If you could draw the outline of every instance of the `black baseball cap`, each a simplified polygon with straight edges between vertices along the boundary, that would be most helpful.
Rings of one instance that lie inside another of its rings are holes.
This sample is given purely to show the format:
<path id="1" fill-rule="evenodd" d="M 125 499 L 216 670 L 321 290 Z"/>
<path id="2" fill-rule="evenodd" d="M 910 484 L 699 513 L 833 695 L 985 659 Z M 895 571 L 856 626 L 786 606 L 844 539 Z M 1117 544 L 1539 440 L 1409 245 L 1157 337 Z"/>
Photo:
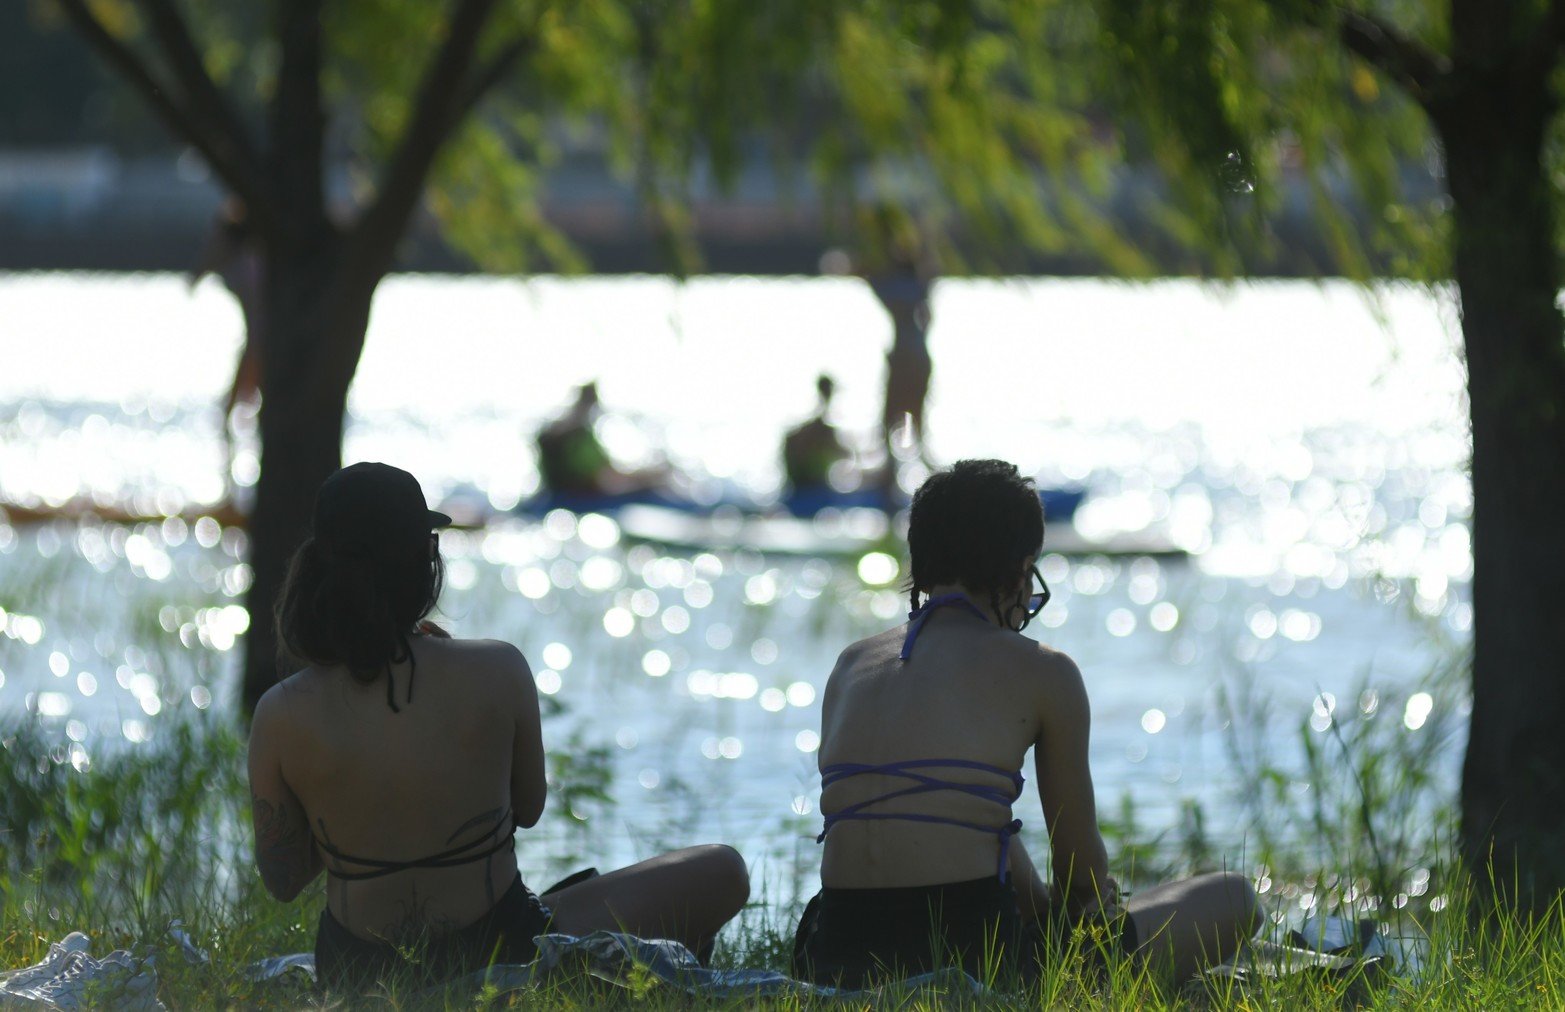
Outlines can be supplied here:
<path id="1" fill-rule="evenodd" d="M 434 529 L 449 526 L 453 520 L 447 514 L 428 509 L 419 482 L 408 472 L 381 462 L 360 462 L 341 468 L 324 481 L 317 493 L 314 512 L 314 536 L 339 547 L 365 547 L 420 536 Z"/>

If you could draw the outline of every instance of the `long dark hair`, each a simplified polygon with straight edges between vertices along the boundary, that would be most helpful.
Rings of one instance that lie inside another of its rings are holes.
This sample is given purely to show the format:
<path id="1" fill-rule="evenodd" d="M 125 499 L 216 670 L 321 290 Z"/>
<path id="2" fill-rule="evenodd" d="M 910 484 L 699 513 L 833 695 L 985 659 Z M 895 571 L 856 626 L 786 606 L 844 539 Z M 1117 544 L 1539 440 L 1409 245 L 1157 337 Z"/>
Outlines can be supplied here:
<path id="1" fill-rule="evenodd" d="M 933 474 L 917 489 L 911 504 L 908 539 L 911 567 L 908 587 L 912 609 L 918 611 L 921 595 L 938 584 L 958 584 L 977 594 L 987 594 L 995 613 L 1006 619 L 1012 609 L 1002 608 L 1001 595 L 1015 593 L 1019 575 L 1019 561 L 1041 551 L 1044 535 L 1043 509 L 1033 482 L 1008 462 L 990 459 L 958 460 L 950 469 Z"/>
<path id="2" fill-rule="evenodd" d="M 314 536 L 307 538 L 292 557 L 275 612 L 275 626 L 280 650 L 298 660 L 325 666 L 344 666 L 358 682 L 367 684 L 386 673 L 388 705 L 396 712 L 390 666 L 411 657 L 409 640 L 436 605 L 443 585 L 443 564 L 439 553 L 423 538 L 384 539 L 371 546 L 346 550 Z M 412 699 L 411 674 L 406 698 Z"/>

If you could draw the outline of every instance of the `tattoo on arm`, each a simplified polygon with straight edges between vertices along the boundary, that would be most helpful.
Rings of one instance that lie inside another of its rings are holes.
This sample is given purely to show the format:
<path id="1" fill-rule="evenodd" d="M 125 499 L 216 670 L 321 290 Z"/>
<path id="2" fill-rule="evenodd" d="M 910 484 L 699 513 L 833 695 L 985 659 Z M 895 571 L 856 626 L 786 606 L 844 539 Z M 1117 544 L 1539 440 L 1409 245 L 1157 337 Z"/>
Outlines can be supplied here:
<path id="1" fill-rule="evenodd" d="M 309 876 L 308 852 L 301 844 L 300 828 L 288 815 L 286 808 L 252 793 L 252 802 L 257 864 L 263 880 L 274 894 L 293 896 L 301 889 Z"/>

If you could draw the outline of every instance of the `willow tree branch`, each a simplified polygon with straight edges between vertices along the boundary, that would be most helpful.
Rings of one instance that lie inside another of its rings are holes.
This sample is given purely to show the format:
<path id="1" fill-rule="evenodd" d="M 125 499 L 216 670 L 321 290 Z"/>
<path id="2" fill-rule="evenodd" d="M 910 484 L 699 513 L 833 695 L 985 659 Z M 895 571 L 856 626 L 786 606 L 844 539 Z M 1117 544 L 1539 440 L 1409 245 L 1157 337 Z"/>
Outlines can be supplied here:
<path id="1" fill-rule="evenodd" d="M 261 162 L 258 151 L 242 121 L 207 71 L 187 25 L 170 0 L 138 0 L 144 14 L 193 115 L 202 121 L 204 127 L 234 162 L 258 173 Z"/>
<path id="2" fill-rule="evenodd" d="M 1409 37 L 1374 15 L 1337 7 L 1336 12 L 1338 36 L 1347 49 L 1374 65 L 1393 79 L 1413 98 L 1426 108 L 1431 108 L 1440 101 L 1442 87 L 1449 69 L 1444 57 L 1418 41 Z"/>
<path id="3" fill-rule="evenodd" d="M 149 65 L 132 49 L 114 36 L 91 12 L 83 0 L 57 0 L 61 9 L 79 36 L 136 91 L 170 132 L 196 149 L 223 183 L 251 207 L 264 212 L 264 196 L 258 175 L 251 167 L 233 159 L 216 137 L 212 136 L 200 118 L 178 100 L 174 92 L 155 77 Z"/>
<path id="4" fill-rule="evenodd" d="M 1535 73 L 1547 77 L 1565 55 L 1565 0 L 1552 0 L 1541 20 L 1539 31 L 1535 35 L 1527 54 L 1527 59 Z"/>
<path id="5" fill-rule="evenodd" d="M 390 267 L 394 246 L 416 206 L 436 157 L 456 126 L 462 99 L 470 93 L 466 85 L 482 30 L 492 12 L 495 0 L 461 0 L 452 16 L 446 38 L 424 73 L 411 117 L 383 175 L 378 192 L 349 237 L 349 256 L 363 261 L 360 268 L 376 276 Z"/>
<path id="6" fill-rule="evenodd" d="M 537 46 L 536 34 L 529 33 L 513 40 L 476 72 L 471 77 L 453 109 L 453 118 L 450 128 L 453 132 L 468 116 L 487 93 L 506 77 L 521 59 L 535 51 Z"/>

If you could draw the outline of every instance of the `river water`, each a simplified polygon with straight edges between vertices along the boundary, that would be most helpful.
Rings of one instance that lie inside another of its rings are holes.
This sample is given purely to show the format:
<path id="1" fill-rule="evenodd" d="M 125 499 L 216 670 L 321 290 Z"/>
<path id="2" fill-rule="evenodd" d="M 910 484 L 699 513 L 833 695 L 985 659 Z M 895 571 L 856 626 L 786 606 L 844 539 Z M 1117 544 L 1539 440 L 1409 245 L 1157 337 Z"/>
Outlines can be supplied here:
<path id="1" fill-rule="evenodd" d="M 1147 528 L 1193 551 L 1190 560 L 1047 556 L 1043 565 L 1055 599 L 1029 632 L 1072 654 L 1085 673 L 1094 705 L 1092 763 L 1102 810 L 1128 799 L 1143 827 L 1172 827 L 1186 801 L 1200 802 L 1231 847 L 1244 838 L 1233 790 L 1234 720 L 1256 722 L 1286 765 L 1309 721 L 1321 734 L 1338 705 L 1397 698 L 1404 734 L 1436 723 L 1420 681 L 1470 635 L 1469 438 L 1451 297 L 1415 287 L 1271 282 L 1216 288 L 1185 281 L 1013 280 L 940 282 L 934 301 L 929 451 L 935 460 L 1004 456 L 1047 483 L 1088 488 L 1078 525 L 1086 533 Z M 442 535 L 450 572 L 442 616 L 458 635 L 507 637 L 528 653 L 547 705 L 549 743 L 607 771 L 611 805 L 586 799 L 529 845 L 539 863 L 580 856 L 611 865 L 674 844 L 719 838 L 807 878 L 813 867 L 819 689 L 846 641 L 900 620 L 897 559 L 663 549 L 633 541 L 608 517 L 559 515 Z M 627 464 L 666 460 L 708 487 L 774 494 L 780 432 L 810 412 L 818 372 L 838 380 L 833 420 L 871 457 L 890 325 L 868 291 L 854 279 L 462 278 L 407 276 L 383 284 L 351 402 L 346 459 L 386 459 L 417 473 L 431 498 L 480 495 L 504 511 L 537 488 L 530 435 L 590 379 L 612 412 L 600 428 L 607 446 Z M 0 274 L 0 499 L 57 505 L 80 494 L 152 508 L 215 502 L 224 492 L 217 408 L 239 346 L 240 314 L 222 287 L 166 275 Z M 17 527 L 0 521 L 0 718 L 32 712 L 58 733 L 68 760 L 149 739 L 171 718 L 230 706 L 244 618 L 244 535 L 207 521 L 135 528 Z M 254 481 L 253 434 L 241 417 L 236 480 Z M 1038 833 L 1042 818 L 1031 788 L 1017 812 Z M 1235 696 L 1266 701 L 1254 712 L 1235 712 Z"/>

